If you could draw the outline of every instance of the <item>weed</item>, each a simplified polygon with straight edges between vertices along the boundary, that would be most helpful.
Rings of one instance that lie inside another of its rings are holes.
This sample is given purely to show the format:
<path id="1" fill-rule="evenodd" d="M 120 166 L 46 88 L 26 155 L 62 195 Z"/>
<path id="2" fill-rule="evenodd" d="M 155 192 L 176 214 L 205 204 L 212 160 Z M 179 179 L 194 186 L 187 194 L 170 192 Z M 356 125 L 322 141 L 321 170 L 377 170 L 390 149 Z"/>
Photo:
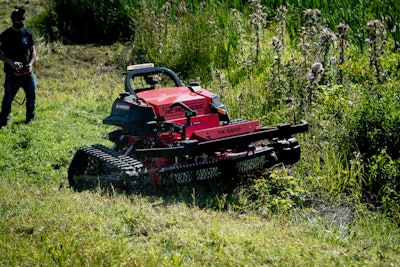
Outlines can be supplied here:
<path id="1" fill-rule="evenodd" d="M 262 30 L 266 27 L 267 15 L 263 10 L 265 7 L 262 5 L 260 0 L 251 0 L 249 4 L 250 8 L 251 8 L 252 12 L 250 15 L 250 24 L 255 31 L 254 35 L 255 35 L 254 39 L 255 45 L 255 53 L 252 53 L 252 49 L 249 54 L 255 54 L 255 57 L 256 58 L 250 59 L 255 62 L 256 62 L 260 61 L 259 60 L 261 49 L 262 35 Z M 250 48 L 251 50 L 253 46 L 253 41 L 251 45 L 250 44 Z"/>
<path id="2" fill-rule="evenodd" d="M 349 32 L 349 26 L 345 24 L 341 23 L 335 28 L 338 30 L 339 48 L 339 63 L 338 61 L 339 68 L 339 72 L 337 82 L 340 84 L 344 83 L 343 82 L 343 70 L 342 66 L 344 65 L 346 61 L 345 56 L 345 52 L 349 45 L 349 44 L 347 40 Z"/>
<path id="3" fill-rule="evenodd" d="M 382 66 L 380 62 L 380 58 L 384 51 L 383 49 L 386 44 L 386 40 L 384 40 L 386 34 L 386 30 L 384 24 L 378 20 L 374 20 L 367 23 L 367 32 L 369 36 L 365 41 L 369 48 L 370 66 L 375 69 L 375 75 L 378 82 L 381 83 L 385 80 L 385 74 L 383 70 L 382 71 Z"/>

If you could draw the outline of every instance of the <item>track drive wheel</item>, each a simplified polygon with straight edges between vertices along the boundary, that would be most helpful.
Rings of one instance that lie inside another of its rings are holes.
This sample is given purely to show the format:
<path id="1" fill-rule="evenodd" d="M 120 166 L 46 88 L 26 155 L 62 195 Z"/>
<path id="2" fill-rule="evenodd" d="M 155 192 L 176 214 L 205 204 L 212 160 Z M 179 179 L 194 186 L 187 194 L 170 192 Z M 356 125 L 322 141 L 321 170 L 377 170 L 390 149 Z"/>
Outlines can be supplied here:
<path id="1" fill-rule="evenodd" d="M 299 143 L 296 138 L 292 137 L 288 139 L 286 139 L 278 140 L 278 154 L 279 162 L 280 160 L 283 164 L 288 165 L 293 164 L 299 161 L 301 156 L 301 151 Z"/>

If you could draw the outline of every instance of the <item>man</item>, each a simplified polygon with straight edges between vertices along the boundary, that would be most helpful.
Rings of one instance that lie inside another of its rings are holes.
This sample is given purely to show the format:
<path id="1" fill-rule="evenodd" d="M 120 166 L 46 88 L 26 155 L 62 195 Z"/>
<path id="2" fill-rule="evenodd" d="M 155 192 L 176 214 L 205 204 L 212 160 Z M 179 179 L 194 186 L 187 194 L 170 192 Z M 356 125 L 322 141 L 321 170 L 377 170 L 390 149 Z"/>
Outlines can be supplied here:
<path id="1" fill-rule="evenodd" d="M 7 125 L 11 111 L 12 103 L 20 87 L 24 89 L 26 97 L 26 118 L 25 123 L 28 123 L 35 118 L 36 96 L 36 81 L 32 70 L 36 57 L 35 44 L 31 33 L 24 29 L 25 23 L 25 10 L 22 8 L 17 8 L 11 13 L 11 18 L 13 25 L 0 34 L 0 58 L 4 63 L 5 80 L 4 87 L 5 91 L 0 114 L 0 128 Z"/>

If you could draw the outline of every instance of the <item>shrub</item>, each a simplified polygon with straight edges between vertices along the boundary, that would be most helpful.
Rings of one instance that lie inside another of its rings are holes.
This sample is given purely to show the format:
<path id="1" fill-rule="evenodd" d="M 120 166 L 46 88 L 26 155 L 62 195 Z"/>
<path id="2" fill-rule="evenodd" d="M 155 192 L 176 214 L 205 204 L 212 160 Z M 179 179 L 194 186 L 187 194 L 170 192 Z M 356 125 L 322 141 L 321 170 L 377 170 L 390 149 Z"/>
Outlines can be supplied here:
<path id="1" fill-rule="evenodd" d="M 388 155 L 394 158 L 400 158 L 400 152 L 398 148 L 400 144 L 400 116 L 399 111 L 400 103 L 392 92 L 383 92 L 384 88 L 379 88 L 380 92 L 376 92 L 366 91 L 360 100 L 361 101 L 353 110 L 349 117 L 348 124 L 347 143 L 349 152 L 358 151 L 368 159 L 375 155 L 379 155 L 385 148 Z"/>
<path id="2" fill-rule="evenodd" d="M 134 1 L 114 0 L 98 0 L 94 1 L 88 0 L 78 1 L 56 0 L 49 2 L 46 12 L 38 17 L 38 22 L 41 22 L 40 30 L 44 36 L 51 40 L 60 39 L 65 42 L 78 43 L 111 43 L 120 40 L 130 39 L 134 34 L 133 11 L 135 7 Z"/>
<path id="3" fill-rule="evenodd" d="M 266 177 L 262 176 L 258 179 L 256 179 L 251 187 L 250 198 L 253 198 L 256 208 L 263 210 L 266 215 L 273 213 L 285 213 L 283 214 L 291 213 L 294 209 L 303 205 L 305 195 L 305 190 L 299 186 L 299 179 L 290 175 L 285 169 L 276 169 Z"/>
<path id="4" fill-rule="evenodd" d="M 375 205 L 379 205 L 383 204 L 385 209 L 389 208 L 386 204 L 391 205 L 398 196 L 400 185 L 400 152 L 398 148 L 400 147 L 400 116 L 399 111 L 400 103 L 396 93 L 381 86 L 378 92 L 369 90 L 364 92 L 360 102 L 349 115 L 349 119 L 346 123 L 347 131 L 344 138 L 342 149 L 350 153 L 357 151 L 363 156 L 366 167 L 363 189 L 364 198 L 369 202 Z"/>

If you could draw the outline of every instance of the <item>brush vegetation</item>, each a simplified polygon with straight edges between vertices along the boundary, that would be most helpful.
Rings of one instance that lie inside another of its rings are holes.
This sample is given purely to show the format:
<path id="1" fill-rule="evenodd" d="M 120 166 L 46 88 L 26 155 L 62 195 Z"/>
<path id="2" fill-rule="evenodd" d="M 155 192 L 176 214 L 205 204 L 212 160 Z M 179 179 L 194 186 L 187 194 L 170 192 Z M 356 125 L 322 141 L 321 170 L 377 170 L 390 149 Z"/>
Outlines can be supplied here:
<path id="1" fill-rule="evenodd" d="M 400 210 L 399 191 L 400 161 L 399 10 L 397 1 L 318 1 L 318 6 L 312 1 L 284 1 L 287 6 L 256 1 L 47 1 L 36 0 L 27 2 L 27 26 L 35 35 L 38 58 L 34 68 L 38 84 L 37 120 L 25 126 L 24 95 L 22 89 L 16 96 L 9 125 L 0 131 L 0 266 L 396 266 L 400 265 Z M 232 118 L 258 119 L 264 125 L 307 120 L 311 131 L 297 136 L 302 147 L 302 159 L 293 166 L 281 166 L 247 175 L 231 182 L 219 181 L 162 189 L 152 194 L 105 193 L 99 190 L 76 193 L 68 186 L 67 171 L 75 151 L 82 145 L 101 144 L 111 147 L 106 135 L 113 127 L 102 124 L 102 119 L 109 115 L 113 101 L 123 90 L 125 65 L 146 62 L 171 68 L 187 83 L 196 80 L 203 86 L 220 95 Z M 4 29 L 10 25 L 9 15 L 18 1 L 0 1 L 0 24 Z"/>

